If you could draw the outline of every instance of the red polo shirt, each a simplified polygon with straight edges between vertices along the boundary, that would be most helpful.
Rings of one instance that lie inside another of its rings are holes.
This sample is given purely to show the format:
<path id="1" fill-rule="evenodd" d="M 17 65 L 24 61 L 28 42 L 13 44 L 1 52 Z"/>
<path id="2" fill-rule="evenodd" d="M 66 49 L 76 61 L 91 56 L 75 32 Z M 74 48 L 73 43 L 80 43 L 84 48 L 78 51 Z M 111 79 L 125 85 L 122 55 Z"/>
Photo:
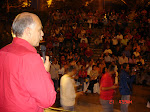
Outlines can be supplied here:
<path id="1" fill-rule="evenodd" d="M 45 70 L 43 62 L 40 56 L 37 52 L 35 48 L 31 46 L 28 42 L 22 39 L 18 38 L 14 38 L 12 43 L 6 46 L 0 50 L 0 112 L 43 112 L 43 109 L 51 106 L 54 104 L 56 97 L 56 92 L 55 92 L 53 83 L 50 77 L 50 74 Z"/>
<path id="2" fill-rule="evenodd" d="M 100 86 L 103 87 L 110 87 L 114 85 L 113 83 L 113 79 L 112 79 L 111 75 L 110 75 L 107 73 L 106 73 L 102 76 Z M 105 90 L 100 90 L 100 98 L 104 100 L 111 100 L 113 97 L 114 90 L 112 89 L 109 90 L 105 91 L 107 90 L 103 91 Z"/>

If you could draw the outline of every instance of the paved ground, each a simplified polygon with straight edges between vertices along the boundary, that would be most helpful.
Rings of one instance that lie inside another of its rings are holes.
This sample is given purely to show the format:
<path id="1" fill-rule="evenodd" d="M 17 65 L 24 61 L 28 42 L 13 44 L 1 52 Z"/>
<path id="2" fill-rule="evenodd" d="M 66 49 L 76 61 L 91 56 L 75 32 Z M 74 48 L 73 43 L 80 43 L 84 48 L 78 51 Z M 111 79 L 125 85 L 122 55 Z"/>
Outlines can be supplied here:
<path id="1" fill-rule="evenodd" d="M 146 107 L 148 99 L 150 99 L 150 87 L 138 85 L 134 85 L 133 88 L 133 95 L 131 96 L 132 104 L 129 105 L 129 112 L 150 112 L 150 109 Z M 99 95 L 97 94 L 93 94 L 89 93 L 88 95 L 84 95 L 80 97 L 77 101 L 76 106 L 75 104 L 76 112 L 102 112 L 102 108 L 99 102 Z M 114 112 L 120 112 L 120 106 L 119 101 L 121 97 L 119 93 L 119 90 L 117 90 L 114 98 Z M 48 112 L 54 112 L 52 111 L 45 111 Z M 59 107 L 59 109 L 62 109 L 62 107 Z"/>

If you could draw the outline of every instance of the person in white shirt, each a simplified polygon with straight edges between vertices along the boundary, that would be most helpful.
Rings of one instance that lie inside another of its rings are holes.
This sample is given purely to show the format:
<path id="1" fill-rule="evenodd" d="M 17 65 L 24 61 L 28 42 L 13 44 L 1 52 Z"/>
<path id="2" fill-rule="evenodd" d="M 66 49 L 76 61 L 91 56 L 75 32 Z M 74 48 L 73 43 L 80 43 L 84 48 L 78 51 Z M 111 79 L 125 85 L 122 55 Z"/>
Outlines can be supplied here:
<path id="1" fill-rule="evenodd" d="M 73 77 L 76 73 L 76 69 L 75 66 L 69 66 L 67 72 L 67 74 L 63 75 L 60 82 L 60 101 L 61 105 L 65 110 L 74 111 L 75 100 L 76 96 L 77 98 L 78 96 L 83 94 L 83 92 L 77 92 L 76 94 L 75 87 L 75 82 Z"/>
<path id="2" fill-rule="evenodd" d="M 118 45 L 118 41 L 115 35 L 112 39 L 112 43 L 114 47 L 115 46 Z"/>
<path id="3" fill-rule="evenodd" d="M 91 69 L 92 71 L 92 66 L 95 64 L 93 60 L 91 59 L 88 63 L 87 61 L 86 67 L 87 71 L 87 75 L 90 75 Z"/>
<path id="4" fill-rule="evenodd" d="M 136 58 L 141 55 L 140 54 L 138 51 L 138 50 L 137 48 L 135 52 L 132 53 L 134 54 Z"/>
<path id="5" fill-rule="evenodd" d="M 101 46 L 102 42 L 102 38 L 99 34 L 99 37 L 94 40 L 95 47 L 98 48 Z"/>
<path id="6" fill-rule="evenodd" d="M 92 17 L 89 17 L 87 22 L 89 25 L 90 30 L 92 28 L 92 24 L 93 22 Z"/>
<path id="7" fill-rule="evenodd" d="M 64 65 L 62 64 L 60 64 L 60 67 L 58 71 L 58 78 L 59 76 L 58 86 L 60 89 L 60 80 L 63 75 L 64 75 L 65 71 Z"/>
<path id="8" fill-rule="evenodd" d="M 88 44 L 88 40 L 85 36 L 84 34 L 80 41 L 81 44 L 83 40 L 84 41 L 85 41 L 86 44 Z"/>
<path id="9" fill-rule="evenodd" d="M 143 60 L 141 55 L 140 54 L 136 60 L 136 63 L 140 63 L 139 62 L 143 65 L 145 64 L 144 59 Z"/>
<path id="10" fill-rule="evenodd" d="M 104 54 L 108 53 L 111 54 L 112 54 L 112 49 L 111 51 L 110 46 L 107 46 L 107 49 L 104 50 Z"/>
<path id="11" fill-rule="evenodd" d="M 63 76 L 65 72 L 65 69 L 63 65 L 61 64 L 59 69 L 58 72 L 59 75 Z"/>
<path id="12" fill-rule="evenodd" d="M 76 65 L 77 73 L 78 73 L 82 66 L 80 62 L 80 61 L 75 62 L 78 63 Z"/>
<path id="13" fill-rule="evenodd" d="M 119 57 L 119 64 L 121 65 L 125 63 L 128 63 L 128 58 L 124 55 L 126 54 L 122 53 L 122 56 Z"/>
<path id="14" fill-rule="evenodd" d="M 81 33 L 82 36 L 85 35 L 86 31 L 82 26 Z"/>
<path id="15" fill-rule="evenodd" d="M 117 38 L 120 42 L 123 38 L 123 35 L 119 32 L 117 36 Z"/>
<path id="16" fill-rule="evenodd" d="M 104 57 L 105 62 L 107 63 L 111 63 L 112 59 L 108 52 L 107 52 Z"/>
<path id="17" fill-rule="evenodd" d="M 57 59 L 55 57 L 53 61 L 52 59 L 52 63 L 50 67 L 50 71 L 51 77 L 54 83 L 55 89 L 56 91 L 58 87 L 58 71 L 60 67 L 60 65 L 58 63 Z"/>

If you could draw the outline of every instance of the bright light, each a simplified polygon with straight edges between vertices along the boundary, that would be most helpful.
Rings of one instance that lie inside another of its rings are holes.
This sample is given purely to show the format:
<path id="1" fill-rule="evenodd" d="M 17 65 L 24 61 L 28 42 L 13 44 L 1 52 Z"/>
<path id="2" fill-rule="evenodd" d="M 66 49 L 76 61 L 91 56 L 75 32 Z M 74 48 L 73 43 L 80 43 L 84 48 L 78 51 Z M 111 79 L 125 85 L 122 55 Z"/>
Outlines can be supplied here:
<path id="1" fill-rule="evenodd" d="M 52 5 L 52 0 L 47 0 L 48 7 L 50 7 L 51 3 Z"/>
<path id="2" fill-rule="evenodd" d="M 31 5 L 31 0 L 28 2 L 26 1 L 28 0 L 26 0 L 22 3 L 22 7 L 27 7 Z"/>
<path id="3" fill-rule="evenodd" d="M 27 2 L 23 2 L 22 7 L 27 7 L 28 5 L 28 3 Z"/>
<path id="4" fill-rule="evenodd" d="M 87 1 L 85 2 L 85 6 L 88 6 L 91 2 L 92 4 L 93 0 L 89 1 Z"/>
<path id="5" fill-rule="evenodd" d="M 11 33 L 13 38 L 17 36 L 11 31 Z"/>

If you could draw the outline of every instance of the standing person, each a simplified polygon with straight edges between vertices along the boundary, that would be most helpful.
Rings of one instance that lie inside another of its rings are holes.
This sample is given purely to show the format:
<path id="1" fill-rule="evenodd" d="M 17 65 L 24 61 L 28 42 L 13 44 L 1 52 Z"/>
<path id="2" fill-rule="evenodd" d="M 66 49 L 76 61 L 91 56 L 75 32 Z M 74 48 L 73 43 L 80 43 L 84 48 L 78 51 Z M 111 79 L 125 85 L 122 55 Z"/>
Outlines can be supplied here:
<path id="1" fill-rule="evenodd" d="M 73 78 L 73 77 L 76 73 L 76 68 L 73 66 L 69 66 L 68 71 L 67 69 L 67 74 L 63 75 L 60 82 L 60 102 L 63 108 L 66 110 L 74 111 L 75 99 L 76 97 L 84 93 L 82 92 L 77 92 L 76 94 L 75 87 L 75 82 Z"/>
<path id="2" fill-rule="evenodd" d="M 121 70 L 120 77 L 120 84 L 119 89 L 121 96 L 122 94 L 121 101 L 121 112 L 128 112 L 128 109 L 129 103 L 125 103 L 125 101 L 129 101 L 130 100 L 130 96 L 132 93 L 132 84 L 135 78 L 135 72 L 133 68 L 132 73 L 132 74 L 130 77 L 129 72 L 129 64 L 125 64 L 127 63 L 123 64 L 122 68 L 124 69 Z"/>
<path id="3" fill-rule="evenodd" d="M 59 66 L 57 59 L 55 57 L 53 61 L 52 62 L 52 63 L 50 67 L 50 71 L 51 77 L 54 83 L 55 90 L 57 91 L 59 84 L 58 80 L 59 78 L 58 72 L 60 68 L 60 64 Z"/>
<path id="4" fill-rule="evenodd" d="M 100 102 L 104 111 L 105 112 L 113 112 L 113 103 L 111 103 L 112 99 L 113 99 L 113 95 L 115 91 L 113 90 L 115 89 L 119 86 L 115 85 L 114 84 L 112 77 L 112 76 L 115 72 L 115 67 L 114 65 L 110 65 L 106 73 L 102 76 L 100 86 Z"/>
<path id="5" fill-rule="evenodd" d="M 26 12 L 25 12 L 18 15 L 13 22 L 12 27 L 12 31 L 15 37 L 13 39 L 12 43 L 6 46 L 0 50 L 0 104 L 0 111 L 3 112 L 43 112 L 45 107 L 46 108 L 47 108 L 53 105 L 55 101 L 56 97 L 56 93 L 54 89 L 54 85 L 49 73 L 49 65 L 50 67 L 49 57 L 46 57 L 46 59 L 45 63 L 44 63 L 34 47 L 39 46 L 39 43 L 42 38 L 44 34 L 42 30 L 42 25 L 40 20 L 38 16 L 34 14 Z"/>
<path id="6" fill-rule="evenodd" d="M 60 64 L 60 67 L 58 71 L 58 78 L 59 76 L 58 85 L 59 89 L 60 87 L 60 80 L 63 75 L 64 75 L 65 71 L 64 65 L 62 64 Z"/>

